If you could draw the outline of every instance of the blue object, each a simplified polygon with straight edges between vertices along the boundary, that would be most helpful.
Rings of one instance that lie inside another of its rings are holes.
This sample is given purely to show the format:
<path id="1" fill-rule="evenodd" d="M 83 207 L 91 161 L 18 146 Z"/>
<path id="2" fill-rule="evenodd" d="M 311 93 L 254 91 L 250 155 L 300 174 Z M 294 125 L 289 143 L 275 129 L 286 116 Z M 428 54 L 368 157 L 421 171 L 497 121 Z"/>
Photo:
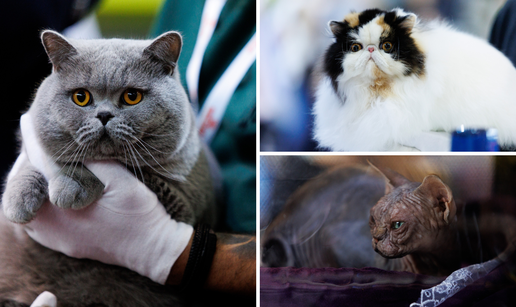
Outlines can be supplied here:
<path id="1" fill-rule="evenodd" d="M 497 140 L 497 133 L 496 129 L 466 129 L 462 128 L 457 130 L 452 133 L 452 140 L 451 151 L 499 151 Z"/>

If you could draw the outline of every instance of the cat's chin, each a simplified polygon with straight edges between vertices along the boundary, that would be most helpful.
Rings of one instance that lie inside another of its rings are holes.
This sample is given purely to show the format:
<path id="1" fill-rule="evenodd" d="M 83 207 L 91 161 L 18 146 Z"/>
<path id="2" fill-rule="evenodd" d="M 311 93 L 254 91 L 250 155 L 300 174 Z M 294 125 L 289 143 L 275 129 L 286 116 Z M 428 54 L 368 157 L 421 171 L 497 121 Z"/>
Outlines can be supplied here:
<path id="1" fill-rule="evenodd" d="M 377 253 L 383 257 L 389 259 L 393 259 L 405 257 L 405 256 L 409 254 L 408 253 L 404 253 L 392 256 L 393 255 L 386 255 L 380 251 L 380 250 L 376 248 L 375 251 Z"/>

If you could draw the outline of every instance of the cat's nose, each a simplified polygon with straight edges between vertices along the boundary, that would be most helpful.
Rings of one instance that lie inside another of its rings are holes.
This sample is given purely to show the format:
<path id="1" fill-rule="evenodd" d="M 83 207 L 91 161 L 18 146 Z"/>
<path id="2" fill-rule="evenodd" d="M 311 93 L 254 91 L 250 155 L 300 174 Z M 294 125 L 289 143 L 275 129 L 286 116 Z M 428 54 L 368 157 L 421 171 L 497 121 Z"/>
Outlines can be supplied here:
<path id="1" fill-rule="evenodd" d="M 107 112 L 103 111 L 104 112 L 99 112 L 96 117 L 101 121 L 104 126 L 107 124 L 110 119 L 114 117 L 115 116 L 110 113 L 111 112 Z"/>
<path id="2" fill-rule="evenodd" d="M 367 48 L 370 53 L 373 53 L 375 50 L 376 49 L 372 46 L 370 46 Z"/>

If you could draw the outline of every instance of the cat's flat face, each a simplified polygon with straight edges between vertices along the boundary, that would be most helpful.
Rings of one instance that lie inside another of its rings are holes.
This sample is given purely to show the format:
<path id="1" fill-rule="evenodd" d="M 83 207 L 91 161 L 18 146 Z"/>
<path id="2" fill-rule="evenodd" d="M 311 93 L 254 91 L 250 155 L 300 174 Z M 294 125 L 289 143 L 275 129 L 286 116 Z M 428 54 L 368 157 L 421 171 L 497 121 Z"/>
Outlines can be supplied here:
<path id="1" fill-rule="evenodd" d="M 378 203 L 370 210 L 370 219 L 369 223 L 371 232 L 373 249 L 384 257 L 389 258 L 395 258 L 402 257 L 410 253 L 417 248 L 417 242 L 426 234 L 421 227 L 418 217 L 422 212 L 415 212 L 421 208 L 413 203 L 418 201 L 411 193 L 418 184 L 413 184 L 398 189 L 380 199 Z"/>
<path id="2" fill-rule="evenodd" d="M 157 160 L 163 160 L 181 147 L 193 121 L 188 100 L 174 69 L 181 46 L 181 37 L 176 33 L 169 33 L 167 37 L 161 37 L 153 41 L 123 40 L 67 40 L 55 33 L 47 32 L 43 34 L 43 41 L 54 67 L 54 72 L 41 84 L 32 107 L 37 112 L 36 127 L 46 150 L 60 162 L 71 162 L 86 159 L 116 159 L 129 164 L 143 164 L 143 160 L 153 163 Z"/>
<path id="3" fill-rule="evenodd" d="M 380 199 L 376 205 L 370 210 L 370 218 L 369 223 L 372 237 L 372 246 L 375 251 L 386 258 L 398 258 L 416 252 L 433 252 L 436 245 L 444 243 L 439 241 L 440 236 L 448 230 L 449 222 L 455 215 L 455 205 L 449 188 L 436 176 L 431 175 L 426 177 L 423 183 L 412 182 L 408 181 L 397 187 Z"/>
<path id="4" fill-rule="evenodd" d="M 390 79 L 415 74 L 419 75 L 423 73 L 424 67 L 424 56 L 411 34 L 417 19 L 415 15 L 398 9 L 389 12 L 376 9 L 372 9 L 357 13 L 351 13 L 341 22 L 334 21 L 330 22 L 330 28 L 335 38 L 335 42 L 328 48 L 324 60 L 325 70 L 332 80 L 333 87 L 338 90 L 338 83 L 354 79 L 373 82 L 373 86 L 387 86 Z"/>

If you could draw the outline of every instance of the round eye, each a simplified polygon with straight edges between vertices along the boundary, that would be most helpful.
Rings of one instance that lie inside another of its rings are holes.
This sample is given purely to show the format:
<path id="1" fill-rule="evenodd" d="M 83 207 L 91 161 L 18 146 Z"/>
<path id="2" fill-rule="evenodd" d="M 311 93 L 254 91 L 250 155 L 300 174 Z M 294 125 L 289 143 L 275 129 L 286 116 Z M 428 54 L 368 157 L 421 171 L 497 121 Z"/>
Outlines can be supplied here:
<path id="1" fill-rule="evenodd" d="M 397 222 L 393 222 L 391 226 L 392 229 L 397 229 L 401 227 L 404 223 L 405 222 L 401 222 L 399 221 Z"/>
<path id="2" fill-rule="evenodd" d="M 134 89 L 129 89 L 125 90 L 122 96 L 122 100 L 127 104 L 132 105 L 138 104 L 142 100 L 143 96 L 142 92 L 138 90 Z"/>
<path id="3" fill-rule="evenodd" d="M 73 102 L 82 107 L 87 105 L 91 100 L 91 95 L 87 90 L 83 89 L 78 89 L 73 92 L 72 97 Z"/>
<path id="4" fill-rule="evenodd" d="M 388 42 L 384 42 L 382 45 L 382 49 L 386 52 L 390 52 L 391 51 L 393 47 L 392 43 Z"/>
<path id="5" fill-rule="evenodd" d="M 351 51 L 353 52 L 357 52 L 361 50 L 362 49 L 362 45 L 358 43 L 354 43 L 351 47 Z"/>

